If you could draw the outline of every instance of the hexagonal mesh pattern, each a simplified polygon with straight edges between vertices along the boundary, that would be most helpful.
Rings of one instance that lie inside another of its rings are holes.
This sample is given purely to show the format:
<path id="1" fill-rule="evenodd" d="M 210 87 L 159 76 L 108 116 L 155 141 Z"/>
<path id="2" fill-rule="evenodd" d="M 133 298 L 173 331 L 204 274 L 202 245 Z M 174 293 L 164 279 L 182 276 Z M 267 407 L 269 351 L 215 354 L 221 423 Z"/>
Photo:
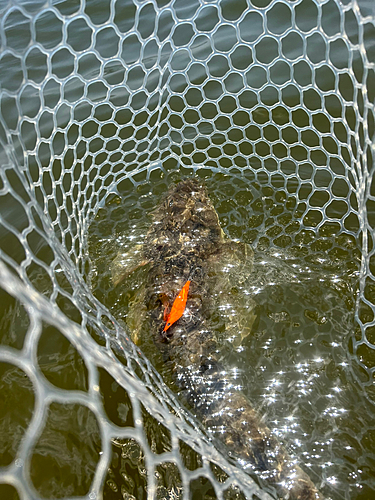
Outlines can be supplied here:
<path id="1" fill-rule="evenodd" d="M 1 5 L 0 44 L 0 273 L 1 277 L 0 362 L 1 419 L 0 494 L 5 498 L 48 498 L 82 496 L 86 498 L 270 498 L 274 493 L 263 490 L 241 469 L 216 450 L 209 437 L 166 386 L 147 358 L 127 337 L 126 329 L 102 302 L 95 297 L 89 285 L 88 227 L 111 193 L 119 193 L 124 203 L 121 216 L 126 220 L 137 219 L 136 211 L 142 209 L 142 192 L 154 184 L 161 193 L 174 178 L 196 174 L 204 177 L 226 174 L 234 190 L 220 193 L 220 179 L 213 191 L 213 199 L 222 212 L 226 233 L 236 236 L 241 206 L 251 210 L 242 222 L 242 237 L 257 250 L 307 248 L 315 240 L 314 263 L 319 266 L 328 252 L 331 259 L 345 251 L 348 272 L 356 271 L 354 327 L 346 343 L 352 386 L 368 406 L 365 416 L 358 417 L 356 430 L 342 431 L 348 456 L 335 455 L 345 463 L 345 477 L 337 490 L 324 489 L 331 498 L 371 498 L 373 479 L 373 421 L 375 353 L 375 195 L 374 166 L 375 13 L 372 2 L 349 0 L 228 0 L 214 1 L 61 0 L 49 2 L 6 2 Z M 246 184 L 261 193 L 256 205 Z M 329 485 L 329 477 L 321 475 L 316 484 Z"/>

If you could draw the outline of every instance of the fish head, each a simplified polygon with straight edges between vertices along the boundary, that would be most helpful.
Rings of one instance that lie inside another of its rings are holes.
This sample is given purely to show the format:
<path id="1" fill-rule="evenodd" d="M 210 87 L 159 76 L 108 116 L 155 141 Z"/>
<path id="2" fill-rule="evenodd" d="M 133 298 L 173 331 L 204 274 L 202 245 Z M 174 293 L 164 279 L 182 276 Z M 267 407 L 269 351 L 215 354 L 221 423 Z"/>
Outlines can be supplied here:
<path id="1" fill-rule="evenodd" d="M 201 257 L 215 250 L 215 246 L 223 241 L 223 233 L 219 221 L 218 215 L 208 195 L 207 190 L 197 179 L 190 178 L 171 186 L 161 202 L 153 213 L 154 221 L 147 238 L 146 246 L 150 251 L 154 260 L 158 252 L 163 259 L 181 254 L 185 255 L 189 253 Z"/>

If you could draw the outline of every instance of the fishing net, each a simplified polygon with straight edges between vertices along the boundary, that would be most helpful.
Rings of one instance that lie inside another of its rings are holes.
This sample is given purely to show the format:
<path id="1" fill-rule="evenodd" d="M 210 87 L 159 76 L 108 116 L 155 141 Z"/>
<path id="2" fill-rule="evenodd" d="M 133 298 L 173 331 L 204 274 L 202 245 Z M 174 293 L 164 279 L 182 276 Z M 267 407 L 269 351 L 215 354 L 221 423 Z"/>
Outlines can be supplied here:
<path id="1" fill-rule="evenodd" d="M 205 178 L 226 233 L 252 244 L 256 253 L 270 250 L 292 261 L 297 250 L 312 268 L 323 270 L 329 261 L 338 272 L 350 275 L 351 298 L 340 288 L 337 295 L 315 296 L 325 315 L 309 309 L 304 319 L 305 342 L 290 342 L 302 355 L 311 338 L 330 324 L 325 346 L 327 355 L 339 345 L 342 353 L 323 370 L 333 380 L 342 380 L 354 401 L 341 401 L 343 411 L 318 393 L 305 409 L 314 425 L 296 436 L 307 443 L 296 456 L 320 488 L 333 498 L 373 498 L 374 488 L 375 253 L 374 108 L 375 86 L 375 12 L 372 0 L 227 0 L 217 1 L 57 0 L 49 1 L 1 2 L 0 49 L 0 310 L 0 497 L 9 499 L 60 498 L 152 499 L 275 498 L 275 492 L 260 484 L 224 452 L 168 387 L 143 352 L 132 343 L 125 323 L 106 306 L 108 290 L 90 259 L 108 233 L 131 232 L 135 223 L 172 182 L 193 174 Z M 299 395 L 310 398 L 307 388 L 314 376 L 302 357 L 298 369 L 305 384 Z M 285 312 L 276 308 L 268 313 L 274 324 L 283 324 Z M 337 314 L 337 296 L 347 301 L 347 316 Z M 88 240 L 90 224 L 98 246 L 90 251 Z M 269 426 L 281 414 L 268 407 Z M 283 353 L 271 356 L 283 366 Z M 303 289 L 296 287 L 295 295 L 303 297 Z M 326 460 L 318 459 L 324 447 Z M 272 281 L 274 267 L 268 262 Z"/>

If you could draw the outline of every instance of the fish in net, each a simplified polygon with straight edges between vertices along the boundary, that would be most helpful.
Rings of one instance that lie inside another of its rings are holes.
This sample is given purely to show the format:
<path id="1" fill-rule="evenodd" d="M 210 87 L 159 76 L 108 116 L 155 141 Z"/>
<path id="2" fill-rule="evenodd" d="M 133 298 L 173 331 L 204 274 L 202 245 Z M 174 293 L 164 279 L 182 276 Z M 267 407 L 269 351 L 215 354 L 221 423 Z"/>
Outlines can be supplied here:
<path id="1" fill-rule="evenodd" d="M 248 335 L 235 350 L 242 387 L 250 387 L 262 415 L 299 464 L 306 469 L 325 498 L 373 498 L 374 246 L 374 12 L 371 2 L 238 0 L 214 2 L 77 1 L 4 3 L 1 7 L 0 82 L 0 240 L 1 308 L 0 331 L 1 450 L 0 493 L 4 498 L 275 498 L 275 490 L 261 484 L 227 454 L 164 383 L 165 372 L 149 362 L 146 350 L 136 347 L 109 287 L 108 260 L 130 241 L 113 238 L 124 233 L 136 240 L 147 215 L 171 183 L 193 175 L 204 179 L 226 235 L 253 246 L 260 272 L 256 284 L 260 317 L 251 348 Z M 286 286 L 290 266 L 296 273 L 291 286 Z M 279 269 L 280 258 L 288 265 Z"/>

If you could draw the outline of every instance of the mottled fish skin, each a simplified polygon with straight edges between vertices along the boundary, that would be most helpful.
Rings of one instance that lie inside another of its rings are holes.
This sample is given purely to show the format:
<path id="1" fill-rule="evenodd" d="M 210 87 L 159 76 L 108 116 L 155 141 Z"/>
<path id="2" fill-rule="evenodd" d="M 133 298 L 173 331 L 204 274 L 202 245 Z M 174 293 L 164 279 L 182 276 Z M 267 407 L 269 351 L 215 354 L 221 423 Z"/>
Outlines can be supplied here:
<path id="1" fill-rule="evenodd" d="M 170 187 L 164 198 L 153 213 L 153 223 L 146 237 L 141 258 L 143 263 L 148 263 L 147 281 L 142 296 L 149 323 L 154 339 L 172 368 L 175 380 L 188 404 L 192 407 L 205 426 L 215 434 L 215 430 L 221 429 L 217 434 L 231 455 L 252 465 L 277 491 L 280 498 L 295 500 L 315 500 L 323 498 L 307 474 L 295 463 L 252 407 L 248 399 L 225 378 L 216 336 L 210 327 L 210 315 L 215 306 L 214 299 L 216 283 L 215 266 L 226 251 L 245 260 L 251 258 L 252 251 L 248 245 L 227 240 L 220 226 L 218 216 L 204 187 L 196 179 L 188 179 Z M 187 280 L 191 280 L 187 305 L 183 316 L 165 332 L 164 308 L 171 306 L 176 296 Z M 117 281 L 120 273 L 117 265 L 116 271 Z"/>

